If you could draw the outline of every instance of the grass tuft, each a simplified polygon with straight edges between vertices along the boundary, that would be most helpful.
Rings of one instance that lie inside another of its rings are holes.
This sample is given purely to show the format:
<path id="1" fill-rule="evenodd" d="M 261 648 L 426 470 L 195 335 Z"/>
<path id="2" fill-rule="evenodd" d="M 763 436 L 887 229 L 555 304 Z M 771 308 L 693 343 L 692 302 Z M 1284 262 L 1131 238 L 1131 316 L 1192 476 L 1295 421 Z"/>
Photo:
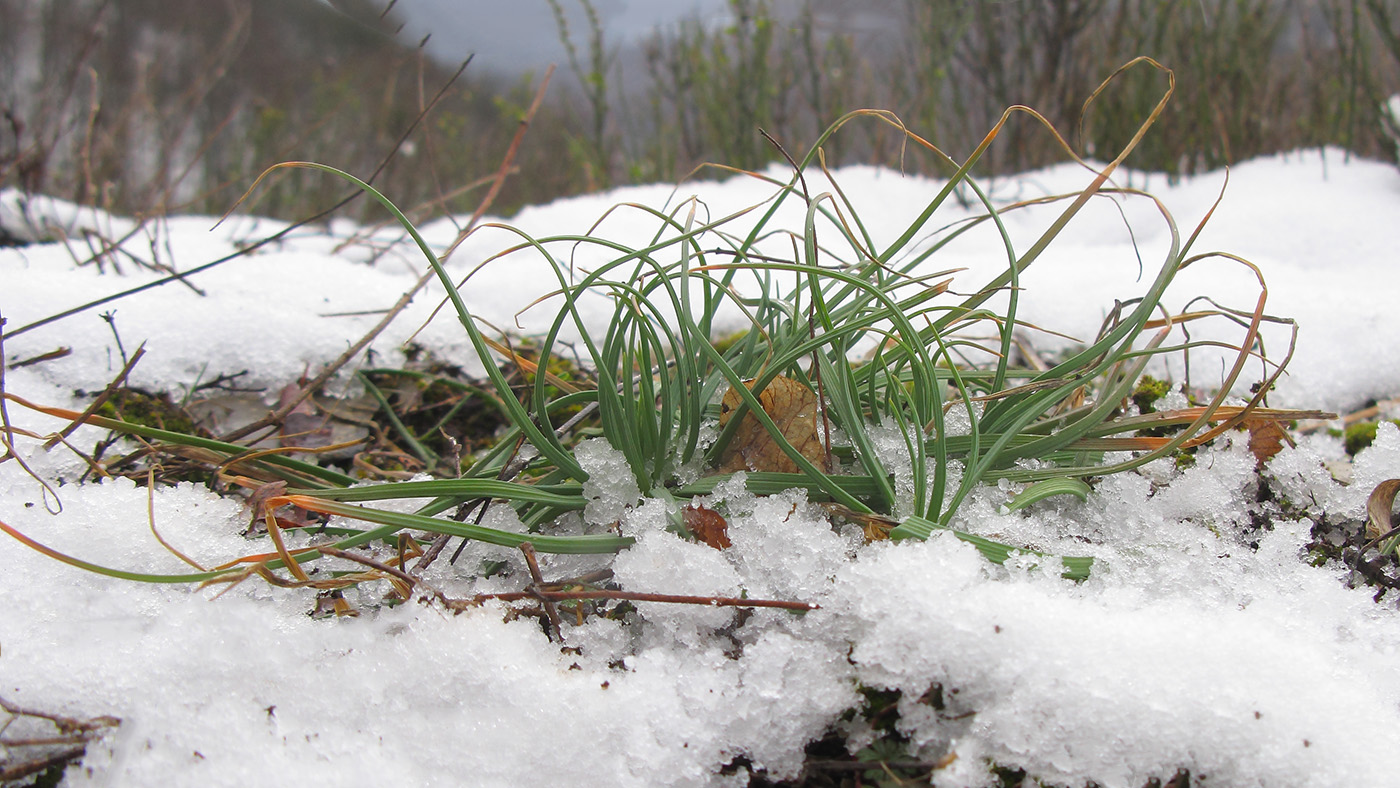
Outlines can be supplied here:
<path id="1" fill-rule="evenodd" d="M 283 570 L 293 577 L 278 584 L 309 584 L 301 565 L 362 545 L 413 533 L 436 548 L 449 536 L 555 554 L 616 552 L 633 543 L 595 522 L 593 534 L 555 528 L 557 518 L 586 508 L 589 473 L 576 450 L 584 434 L 601 434 L 621 456 L 641 496 L 666 502 L 683 534 L 679 508 L 730 475 L 694 471 L 715 468 L 748 413 L 797 472 L 753 468 L 745 482 L 758 495 L 796 487 L 875 536 L 921 539 L 949 529 L 995 563 L 1035 551 L 955 530 L 959 508 L 980 485 L 1000 480 L 1028 486 L 1010 509 L 1066 492 L 1084 499 L 1093 478 L 1126 471 L 1212 439 L 1249 418 L 1280 421 L 1313 415 L 1263 409 L 1264 396 L 1288 360 L 1265 364 L 1265 378 L 1245 405 L 1225 405 L 1247 365 L 1264 357 L 1260 328 L 1265 322 L 1291 323 L 1265 314 L 1267 290 L 1261 277 L 1257 302 L 1249 311 L 1213 307 L 1171 315 L 1161 301 L 1179 271 L 1211 261 L 1256 268 L 1233 255 L 1191 253 L 1200 226 L 1184 239 L 1169 213 L 1157 204 L 1172 241 L 1141 296 L 1118 304 L 1094 339 L 1051 365 L 1015 362 L 1020 334 L 1038 329 L 1020 319 L 1021 278 L 1091 199 L 1105 195 L 1142 196 L 1109 180 L 1168 104 L 1173 74 L 1146 57 L 1121 67 L 1094 95 L 1120 75 L 1155 69 L 1169 86 L 1126 144 L 1083 191 L 998 207 L 970 173 L 1015 115 L 1029 116 L 1073 155 L 1045 118 L 1025 107 L 1010 107 L 965 161 L 957 162 L 886 112 L 860 109 L 837 119 L 794 166 L 787 181 L 738 170 L 773 186 L 770 200 L 716 219 L 694 198 L 670 207 L 620 206 L 655 222 L 656 234 L 637 248 L 597 232 L 536 238 L 509 226 L 519 242 L 482 265 L 513 255 L 535 255 L 554 273 L 553 293 L 535 303 L 557 305 L 549 331 L 524 346 L 502 341 L 473 314 L 437 255 L 395 203 L 369 183 L 328 165 L 302 162 L 282 165 L 319 171 L 347 181 L 392 214 L 414 240 L 486 370 L 484 387 L 508 426 L 493 444 L 446 478 L 355 487 L 355 478 L 292 457 L 104 416 L 84 420 L 137 437 L 217 454 L 224 477 L 250 485 L 278 483 L 262 504 L 276 550 L 230 562 L 209 572 L 172 577 L 104 570 L 55 553 L 2 524 L 4 530 L 58 559 L 108 574 L 149 581 L 233 581 Z M 951 175 L 910 224 L 890 242 L 877 241 L 824 165 L 824 147 L 847 123 L 881 123 L 945 164 Z M 1167 343 L 1182 325 L 1208 320 L 1225 321 L 1241 329 L 1218 393 L 1203 406 L 1132 416 L 1127 404 L 1157 389 L 1142 375 L 1150 362 L 1208 343 Z M 795 446 L 761 396 L 780 377 L 814 393 L 832 462 L 818 462 Z M 954 295 L 937 263 L 946 243 L 980 225 L 995 229 L 1004 270 L 962 295 Z M 280 531 L 309 526 L 274 514 L 283 507 L 337 517 L 329 549 L 288 550 Z M 1057 218 L 1028 248 L 1016 248 L 1003 221 L 1011 213 L 1046 204 L 1063 206 Z M 529 531 L 518 533 L 438 517 L 487 503 L 511 507 Z M 394 417 L 390 424 L 400 443 L 428 467 L 441 466 L 427 427 Z M 980 205 L 983 213 L 940 237 L 934 232 L 950 197 Z M 614 308 L 602 329 L 584 320 L 581 301 L 602 295 Z M 806 219 L 795 232 L 776 226 L 779 208 L 798 203 Z M 725 392 L 737 397 L 737 410 L 709 443 Z M 1067 577 L 1087 577 L 1091 558 L 1058 558 Z M 400 499 L 427 501 L 412 513 L 363 506 Z M 388 410 L 381 371 L 360 376 Z M 751 328 L 740 336 L 720 330 L 740 314 Z M 572 262 L 584 252 L 603 261 L 584 271 Z M 876 434 L 896 435 L 903 452 L 880 446 Z M 1170 435 L 1143 435 L 1144 428 L 1175 426 Z M 819 172 L 832 191 L 809 191 Z M 82 414 L 37 408 L 73 420 Z"/>

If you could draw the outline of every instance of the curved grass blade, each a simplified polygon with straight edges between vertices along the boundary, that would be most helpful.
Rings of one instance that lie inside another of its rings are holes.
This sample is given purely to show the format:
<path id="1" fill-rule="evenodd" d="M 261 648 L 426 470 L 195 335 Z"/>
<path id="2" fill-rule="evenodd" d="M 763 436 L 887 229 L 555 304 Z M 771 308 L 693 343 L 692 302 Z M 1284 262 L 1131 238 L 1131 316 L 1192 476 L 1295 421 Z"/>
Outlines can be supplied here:
<path id="1" fill-rule="evenodd" d="M 1088 484 L 1077 478 L 1056 478 L 1034 483 L 1003 506 L 1004 511 L 1011 512 L 1019 510 L 1047 498 L 1060 495 L 1072 495 L 1085 502 L 1092 491 Z"/>
<path id="2" fill-rule="evenodd" d="M 618 552 L 632 545 L 635 539 L 607 534 L 592 534 L 565 536 L 515 533 L 487 527 L 413 514 L 380 510 L 304 495 L 286 495 L 268 500 L 270 505 L 291 504 L 305 509 L 386 526 L 385 535 L 404 529 L 451 535 L 507 547 L 517 547 L 527 542 L 541 552 L 567 554 L 593 554 Z"/>
<path id="3" fill-rule="evenodd" d="M 96 415 L 89 415 L 83 418 L 83 423 L 126 434 L 134 435 L 171 444 L 203 449 L 232 458 L 249 453 L 249 447 Z M 276 454 L 262 453 L 252 463 L 291 483 L 304 484 L 318 480 L 341 486 L 356 484 L 359 480 L 338 471 Z M 76 411 L 39 405 L 5 391 L 4 398 L 34 411 L 74 421 L 83 415 Z"/>
<path id="4" fill-rule="evenodd" d="M 958 539 L 973 545 L 985 557 L 993 563 L 1001 565 L 1014 554 L 1027 554 L 1055 561 L 1056 557 L 1032 550 L 1015 548 L 983 537 L 955 530 L 928 519 L 915 516 L 907 519 L 890 532 L 890 538 L 896 540 L 911 538 L 926 539 L 936 531 L 949 531 Z M 1088 577 L 1095 559 L 1091 557 L 1074 557 L 1066 556 L 1057 558 L 1064 566 L 1063 577 L 1074 580 L 1082 580 Z"/>

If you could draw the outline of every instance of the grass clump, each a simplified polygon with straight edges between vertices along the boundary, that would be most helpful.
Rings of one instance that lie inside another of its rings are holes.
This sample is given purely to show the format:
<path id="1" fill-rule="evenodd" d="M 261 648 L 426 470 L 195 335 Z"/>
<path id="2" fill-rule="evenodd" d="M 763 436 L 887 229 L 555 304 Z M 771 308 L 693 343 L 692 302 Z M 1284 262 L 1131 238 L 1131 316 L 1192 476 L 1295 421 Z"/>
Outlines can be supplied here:
<path id="1" fill-rule="evenodd" d="M 1017 332 L 1033 330 L 1020 319 L 1021 278 L 1090 199 L 1113 192 L 1109 179 L 1165 105 L 1171 87 L 1132 140 L 1081 192 L 1004 206 L 994 204 L 970 173 L 1012 116 L 1025 108 L 1009 109 L 966 160 L 958 163 L 885 112 L 862 110 L 843 116 L 798 160 L 788 180 L 746 173 L 773 186 L 768 202 L 715 218 L 694 198 L 663 209 L 629 204 L 657 227 L 649 242 L 633 247 L 597 233 L 535 237 L 510 227 L 520 241 L 490 260 L 536 256 L 554 277 L 553 290 L 538 302 L 558 308 L 547 332 L 526 346 L 503 342 L 474 316 L 436 255 L 391 200 L 362 180 L 322 164 L 299 164 L 349 181 L 396 215 L 421 250 L 488 374 L 477 390 L 498 409 L 505 425 L 495 442 L 467 461 L 443 465 L 444 449 L 426 442 L 468 400 L 442 401 L 443 414 L 393 426 L 409 452 L 448 477 L 360 487 L 346 474 L 277 454 L 93 415 L 87 421 L 144 437 L 201 448 L 229 458 L 222 471 L 273 482 L 262 504 L 276 551 L 187 575 L 142 575 L 83 565 L 105 573 L 158 582 L 236 580 L 256 573 L 275 582 L 334 590 L 371 576 L 411 587 L 403 562 L 458 537 L 540 552 L 609 553 L 633 544 L 607 523 L 559 529 L 560 516 L 585 510 L 598 484 L 579 447 L 583 435 L 600 434 L 623 459 L 627 478 L 642 498 L 665 502 L 677 532 L 688 533 L 680 508 L 733 474 L 717 473 L 743 430 L 758 435 L 786 472 L 749 464 L 745 484 L 757 495 L 798 488 L 877 538 L 922 538 L 949 529 L 997 563 L 1024 549 L 954 530 L 959 507 L 980 484 L 1002 480 L 1024 487 L 1019 506 L 1057 494 L 1087 495 L 1086 479 L 1129 470 L 1207 441 L 1249 418 L 1281 420 L 1298 416 L 1260 407 L 1281 362 L 1245 405 L 1224 404 L 1248 361 L 1263 354 L 1258 332 L 1267 317 L 1263 289 L 1253 310 L 1166 312 L 1161 299 L 1179 271 L 1218 256 L 1196 254 L 1163 210 L 1172 243 L 1140 296 L 1113 309 L 1097 336 L 1050 366 L 1013 363 Z M 888 124 L 949 169 L 950 177 L 897 238 L 876 240 L 834 179 L 828 192 L 812 192 L 828 138 L 854 120 Z M 1218 394 L 1199 407 L 1126 416 L 1128 401 L 1163 384 L 1142 381 L 1151 360 L 1194 346 L 1167 343 L 1177 325 L 1214 316 L 1243 328 Z M 940 249 L 978 226 L 995 230 L 1002 272 L 956 296 L 938 262 Z M 311 580 L 300 565 L 329 556 L 346 559 L 355 546 L 398 539 L 397 560 L 333 580 Z M 377 370 L 360 376 L 387 407 L 391 380 L 418 393 L 466 394 L 473 386 L 443 377 Z M 283 530 L 309 527 L 277 512 L 287 506 L 338 518 L 333 541 L 290 551 L 279 536 Z M 1058 218 L 1027 248 L 1015 247 L 1002 219 L 1033 204 L 1062 204 Z M 818 440 L 802 447 L 772 396 L 781 387 L 811 401 L 807 424 Z M 982 214 L 939 234 L 935 218 L 952 197 L 982 206 Z M 465 520 L 488 504 L 512 508 L 526 530 L 508 531 Z M 613 305 L 602 328 L 585 320 L 582 303 L 600 296 Z M 780 206 L 796 203 L 805 219 L 796 231 L 775 226 Z M 1069 578 L 1088 575 L 1090 559 L 1055 560 Z M 405 499 L 424 501 L 411 513 L 362 505 Z M 740 337 L 725 334 L 735 314 L 750 326 Z M 877 443 L 876 434 L 897 435 L 896 451 Z M 584 253 L 602 260 L 584 269 L 573 262 Z M 1176 427 L 1170 436 L 1138 434 L 1153 427 Z M 732 406 L 715 438 L 722 398 Z M 1161 67 L 1141 58 L 1123 69 Z"/>

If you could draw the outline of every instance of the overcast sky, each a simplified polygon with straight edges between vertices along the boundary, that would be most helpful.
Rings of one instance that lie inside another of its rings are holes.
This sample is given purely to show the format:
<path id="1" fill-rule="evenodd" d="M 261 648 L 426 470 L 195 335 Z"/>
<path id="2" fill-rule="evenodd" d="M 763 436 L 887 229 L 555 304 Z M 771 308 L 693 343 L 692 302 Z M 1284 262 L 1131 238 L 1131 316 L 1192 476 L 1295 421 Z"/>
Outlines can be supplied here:
<path id="1" fill-rule="evenodd" d="M 406 24 L 402 39 L 415 42 L 431 32 L 429 50 L 444 62 L 456 62 L 475 52 L 474 66 L 501 71 L 539 70 L 553 61 L 563 66 L 564 51 L 560 43 L 553 15 L 547 0 L 399 0 L 393 9 Z M 727 19 L 729 12 L 727 0 L 593 0 L 607 32 L 609 46 L 625 47 L 636 42 L 656 28 L 695 14 L 704 19 Z M 577 0 L 561 0 L 570 18 L 574 39 L 582 45 L 588 30 Z"/>

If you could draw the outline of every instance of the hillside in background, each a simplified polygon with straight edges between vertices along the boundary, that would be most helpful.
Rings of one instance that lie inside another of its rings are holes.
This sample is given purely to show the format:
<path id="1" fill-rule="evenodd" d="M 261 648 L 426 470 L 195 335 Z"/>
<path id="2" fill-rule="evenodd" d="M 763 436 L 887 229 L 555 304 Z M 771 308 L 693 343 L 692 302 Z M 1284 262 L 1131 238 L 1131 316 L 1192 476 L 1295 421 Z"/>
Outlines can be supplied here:
<path id="1" fill-rule="evenodd" d="M 1153 0 L 885 0 L 874 6 L 831 0 L 728 0 L 728 17 L 681 20 L 642 37 L 616 23 L 617 5 L 589 0 L 537 0 L 528 42 L 555 38 L 562 56 L 495 212 L 621 184 L 676 180 L 706 161 L 754 170 L 783 157 L 758 129 L 800 157 L 830 123 L 856 108 L 885 108 L 955 159 L 967 156 L 1010 105 L 1031 105 L 1065 137 L 1063 143 L 1027 113 L 1013 117 L 978 166 L 983 175 L 1020 171 L 1120 149 L 1169 88 L 1165 73 L 1141 65 L 1120 76 L 1085 111 L 1085 102 L 1104 79 L 1135 56 L 1149 55 L 1176 72 L 1173 99 L 1130 163 L 1139 168 L 1186 175 L 1275 151 L 1334 144 L 1368 157 L 1393 159 L 1378 107 L 1400 88 L 1400 0 L 1206 0 L 1164 3 Z M 264 168 L 283 160 L 316 160 L 368 177 L 400 203 L 429 213 L 475 209 L 482 179 L 496 171 L 544 72 L 508 73 L 483 56 L 454 81 L 455 68 L 404 42 L 417 30 L 386 0 L 229 0 L 194 4 L 147 0 L 0 0 L 0 183 L 133 214 L 226 211 Z M 946 175 L 946 164 L 880 124 L 857 122 L 823 146 L 830 163 L 873 163 L 931 175 Z M 320 174 L 285 171 L 257 191 L 249 211 L 296 219 L 332 206 L 346 191 Z M 356 204 L 356 219 L 373 215 L 373 206 Z"/>
<path id="2" fill-rule="evenodd" d="M 223 213 L 265 167 L 289 159 L 313 159 L 367 176 L 378 168 L 439 89 L 451 81 L 453 72 L 381 32 L 398 24 L 392 17 L 383 19 L 368 0 L 337 3 L 348 15 L 311 0 L 230 0 L 213 3 L 172 3 L 161 0 L 64 0 L 5 0 L 0 6 L 0 183 L 130 212 L 191 211 Z M 510 111 L 497 99 L 511 91 L 469 68 L 429 120 L 433 139 L 421 134 L 391 162 L 375 182 L 408 199 L 427 199 L 433 188 L 431 171 L 446 189 L 455 188 L 493 169 L 513 129 L 502 117 Z M 288 173 L 258 193 L 257 211 L 288 216 L 311 206 L 327 207 L 345 192 L 339 185 L 306 173 Z M 435 139 L 454 146 L 444 157 L 424 145 Z"/>

